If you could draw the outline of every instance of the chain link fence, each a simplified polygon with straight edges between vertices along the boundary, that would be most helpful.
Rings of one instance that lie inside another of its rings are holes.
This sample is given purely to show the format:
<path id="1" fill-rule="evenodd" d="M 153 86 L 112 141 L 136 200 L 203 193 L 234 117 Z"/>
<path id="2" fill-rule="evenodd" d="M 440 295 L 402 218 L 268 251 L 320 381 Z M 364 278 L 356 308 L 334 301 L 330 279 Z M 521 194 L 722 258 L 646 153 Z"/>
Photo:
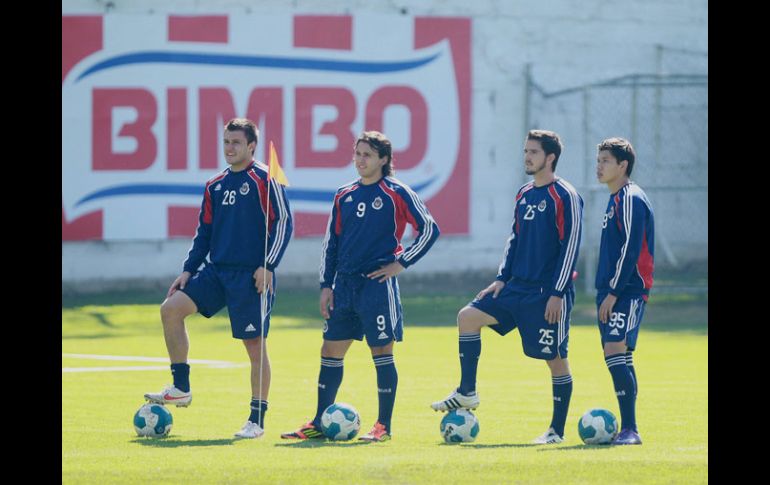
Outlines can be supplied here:
<path id="1" fill-rule="evenodd" d="M 680 271 L 695 267 L 704 268 L 707 275 L 708 253 L 708 92 L 707 54 L 657 46 L 657 72 L 653 74 L 633 74 L 549 93 L 532 78 L 530 65 L 525 69 L 526 101 L 524 126 L 527 130 L 537 128 L 554 130 L 562 136 L 565 146 L 558 168 L 558 174 L 574 184 L 585 200 L 583 240 L 579 265 L 584 276 L 581 280 L 587 291 L 592 291 L 600 236 L 600 223 L 608 198 L 607 187 L 597 182 L 595 174 L 597 144 L 608 137 L 619 136 L 630 140 L 638 155 L 631 178 L 645 190 L 652 202 L 656 220 L 656 270 Z M 695 291 L 707 290 L 707 283 L 687 281 L 681 284 Z"/>

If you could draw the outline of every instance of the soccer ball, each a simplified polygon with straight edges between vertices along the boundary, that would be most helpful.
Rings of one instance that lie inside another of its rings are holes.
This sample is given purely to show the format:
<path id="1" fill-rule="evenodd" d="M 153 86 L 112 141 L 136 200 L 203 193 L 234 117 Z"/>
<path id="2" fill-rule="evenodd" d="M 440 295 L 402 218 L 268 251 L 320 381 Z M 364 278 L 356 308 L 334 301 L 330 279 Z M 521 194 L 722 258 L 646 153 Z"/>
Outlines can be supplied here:
<path id="1" fill-rule="evenodd" d="M 440 432 L 445 442 L 449 443 L 470 442 L 474 441 L 479 432 L 479 422 L 476 416 L 470 410 L 462 409 L 449 411 L 442 419 L 440 425 Z"/>
<path id="2" fill-rule="evenodd" d="M 361 423 L 359 415 L 357 411 L 352 405 L 345 403 L 334 403 L 326 408 L 321 417 L 321 427 L 324 434 L 327 438 L 334 440 L 349 440 L 356 436 L 360 428 Z"/>
<path id="3" fill-rule="evenodd" d="M 133 420 L 134 428 L 139 436 L 150 437 L 164 437 L 168 435 L 172 427 L 173 421 L 172 414 L 163 405 L 154 403 L 148 403 L 141 406 L 139 410 L 135 413 Z"/>
<path id="4" fill-rule="evenodd" d="M 578 423 L 578 432 L 580 437 L 585 444 L 609 444 L 614 439 L 618 432 L 618 423 L 616 417 L 609 410 L 596 408 L 588 411 L 581 417 Z"/>

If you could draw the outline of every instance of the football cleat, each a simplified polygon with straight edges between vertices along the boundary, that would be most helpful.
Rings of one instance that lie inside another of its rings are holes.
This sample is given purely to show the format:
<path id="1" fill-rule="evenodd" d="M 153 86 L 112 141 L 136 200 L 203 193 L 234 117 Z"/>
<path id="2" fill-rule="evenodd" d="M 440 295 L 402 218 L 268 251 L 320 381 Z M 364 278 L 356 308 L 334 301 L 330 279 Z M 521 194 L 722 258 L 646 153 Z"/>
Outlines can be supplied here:
<path id="1" fill-rule="evenodd" d="M 144 394 L 145 399 L 152 403 L 165 404 L 173 404 L 179 407 L 186 407 L 190 405 L 192 398 L 191 392 L 185 392 L 177 388 L 173 385 L 167 385 L 160 393 L 148 393 Z"/>
<path id="2" fill-rule="evenodd" d="M 441 401 L 438 401 L 431 404 L 431 408 L 435 411 L 448 411 L 462 408 L 475 410 L 480 404 L 478 393 L 475 392 L 470 395 L 465 395 L 459 392 L 459 390 L 454 390 L 448 397 Z"/>
<path id="3" fill-rule="evenodd" d="M 381 442 L 386 441 L 391 439 L 391 435 L 388 432 L 383 424 L 376 422 L 371 431 L 368 433 L 358 438 L 359 440 L 371 442 Z"/>
<path id="4" fill-rule="evenodd" d="M 300 440 L 313 439 L 324 438 L 324 435 L 320 429 L 316 428 L 312 421 L 308 421 L 295 431 L 280 434 L 282 439 L 296 439 Z"/>
<path id="5" fill-rule="evenodd" d="M 538 444 L 556 444 L 564 442 L 564 438 L 560 436 L 555 432 L 553 428 L 549 428 L 544 434 L 534 440 L 533 443 Z"/>
<path id="6" fill-rule="evenodd" d="M 234 436 L 241 438 L 249 438 L 249 439 L 261 437 L 264 433 L 264 431 L 258 424 L 251 421 L 247 421 L 244 425 L 241 430 L 235 433 Z"/>
<path id="7" fill-rule="evenodd" d="M 619 433 L 614 439 L 611 444 L 616 445 L 638 445 L 643 444 L 640 435 L 635 431 L 631 429 L 622 429 Z"/>

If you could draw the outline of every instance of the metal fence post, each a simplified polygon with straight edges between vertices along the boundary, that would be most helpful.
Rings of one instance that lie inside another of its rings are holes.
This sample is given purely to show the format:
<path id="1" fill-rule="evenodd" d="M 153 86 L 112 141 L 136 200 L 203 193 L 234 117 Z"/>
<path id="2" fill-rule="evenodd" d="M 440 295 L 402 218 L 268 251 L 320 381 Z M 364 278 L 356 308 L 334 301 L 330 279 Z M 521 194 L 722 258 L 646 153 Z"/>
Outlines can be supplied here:
<path id="1" fill-rule="evenodd" d="M 591 96 L 590 87 L 588 86 L 583 89 L 583 106 L 582 123 L 584 155 L 583 158 L 583 178 L 582 183 L 583 187 L 584 209 L 584 214 L 589 213 L 594 201 L 594 194 L 591 188 L 592 175 L 591 174 L 591 165 L 593 147 L 590 130 Z M 589 294 L 594 295 L 595 291 L 594 284 L 598 247 L 595 247 L 595 238 L 592 230 L 587 230 L 584 218 L 583 223 L 583 258 L 585 262 L 584 267 L 584 291 Z"/>

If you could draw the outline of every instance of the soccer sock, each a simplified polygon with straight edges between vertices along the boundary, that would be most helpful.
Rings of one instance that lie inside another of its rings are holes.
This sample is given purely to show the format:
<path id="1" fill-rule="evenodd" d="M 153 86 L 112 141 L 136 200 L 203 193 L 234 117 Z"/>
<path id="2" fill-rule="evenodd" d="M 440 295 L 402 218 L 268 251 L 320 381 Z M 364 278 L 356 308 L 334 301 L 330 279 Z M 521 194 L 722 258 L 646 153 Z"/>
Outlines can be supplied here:
<path id="1" fill-rule="evenodd" d="M 636 429 L 635 414 L 634 380 L 630 370 L 626 363 L 626 358 L 624 353 L 619 353 L 605 357 L 605 361 L 611 374 L 613 380 L 615 392 L 618 400 L 621 416 L 621 429 Z"/>
<path id="2" fill-rule="evenodd" d="M 317 408 L 316 415 L 312 421 L 316 428 L 321 429 L 321 424 L 320 420 L 324 410 L 335 401 L 336 395 L 343 378 L 343 358 L 322 357 L 318 381 Z"/>
<path id="3" fill-rule="evenodd" d="M 458 391 L 465 395 L 471 395 L 475 393 L 477 371 L 478 363 L 481 351 L 481 342 L 480 333 L 462 334 L 459 335 L 459 353 L 461 369 L 461 382 Z"/>
<path id="4" fill-rule="evenodd" d="M 179 363 L 175 364 L 171 364 L 170 366 L 173 378 L 173 385 L 177 388 L 185 392 L 189 392 L 190 390 L 189 378 L 190 366 L 186 363 Z"/>
<path id="5" fill-rule="evenodd" d="M 631 372 L 634 382 L 634 395 L 637 396 L 638 394 L 638 382 L 633 361 L 633 356 L 631 351 L 627 351 L 625 355 L 626 359 L 626 365 Z"/>
<path id="6" fill-rule="evenodd" d="M 564 429 L 569 407 L 573 386 L 572 376 L 568 374 L 563 376 L 552 376 L 553 406 L 553 410 L 551 426 L 560 437 L 564 437 Z"/>
<path id="7" fill-rule="evenodd" d="M 264 416 L 267 411 L 268 407 L 268 401 L 264 400 L 260 400 L 252 397 L 250 407 L 251 405 L 251 412 L 249 417 L 249 421 L 258 424 L 264 430 Z"/>
<path id="8" fill-rule="evenodd" d="M 398 376 L 392 353 L 384 355 L 373 356 L 377 377 L 379 408 L 378 422 L 384 425 L 387 431 L 390 433 L 391 427 L 391 420 L 396 394 L 398 380 Z"/>

